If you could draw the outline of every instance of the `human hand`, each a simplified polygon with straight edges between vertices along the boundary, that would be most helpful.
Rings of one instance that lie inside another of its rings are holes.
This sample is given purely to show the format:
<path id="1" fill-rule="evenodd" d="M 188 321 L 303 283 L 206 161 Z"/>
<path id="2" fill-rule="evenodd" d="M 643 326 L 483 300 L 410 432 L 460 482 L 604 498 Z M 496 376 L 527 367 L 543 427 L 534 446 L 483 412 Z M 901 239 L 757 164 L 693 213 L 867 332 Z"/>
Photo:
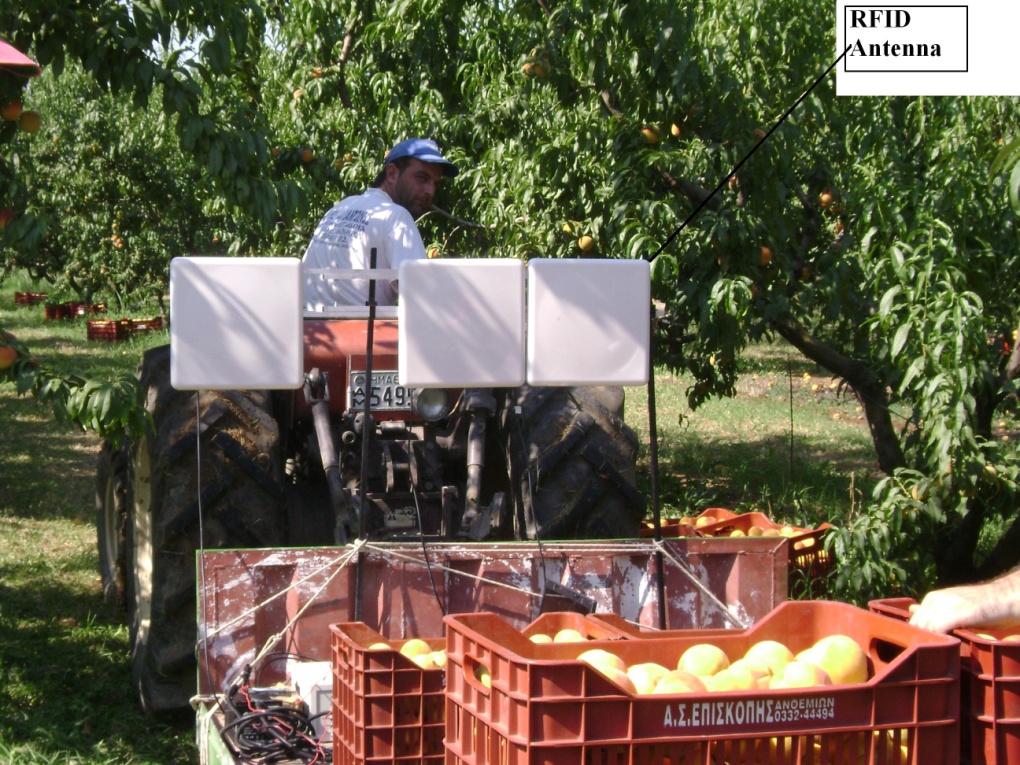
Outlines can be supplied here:
<path id="1" fill-rule="evenodd" d="M 936 632 L 944 633 L 959 627 L 974 626 L 981 622 L 983 615 L 982 599 L 973 587 L 960 586 L 930 591 L 920 603 L 910 606 L 910 625 Z"/>

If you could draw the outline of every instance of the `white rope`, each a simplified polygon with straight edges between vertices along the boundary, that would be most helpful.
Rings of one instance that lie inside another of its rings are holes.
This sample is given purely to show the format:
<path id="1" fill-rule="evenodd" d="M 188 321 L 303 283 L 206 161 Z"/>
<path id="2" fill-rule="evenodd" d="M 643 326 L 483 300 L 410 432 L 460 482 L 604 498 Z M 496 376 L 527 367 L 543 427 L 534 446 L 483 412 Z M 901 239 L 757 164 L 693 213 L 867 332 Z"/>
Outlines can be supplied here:
<path id="1" fill-rule="evenodd" d="M 716 605 L 728 620 L 741 629 L 745 629 L 750 625 L 731 613 L 728 607 L 723 603 L 697 578 L 687 565 L 672 555 L 661 541 L 654 541 L 654 547 L 678 567 L 681 571 L 709 601 Z"/>
<path id="2" fill-rule="evenodd" d="M 257 663 L 293 626 L 316 599 L 362 549 L 424 567 L 429 566 L 451 574 L 524 594 L 534 598 L 542 598 L 543 594 L 521 586 L 514 585 L 473 574 L 438 563 L 427 564 L 423 559 L 408 555 L 359 539 L 344 553 L 323 564 L 242 613 L 203 635 L 201 641 L 207 644 L 209 640 L 230 627 L 248 618 L 267 605 L 308 581 L 331 566 L 338 566 L 279 633 L 270 636 L 251 664 Z M 736 616 L 678 559 L 660 542 L 653 542 L 654 549 L 661 551 L 694 585 L 711 602 L 717 606 L 727 619 L 739 628 L 745 628 L 749 625 Z M 647 543 L 633 542 L 597 546 L 607 552 L 630 552 L 647 548 Z M 562 547 L 573 547 L 568 543 L 553 544 L 545 543 L 552 551 Z M 495 562 L 495 558 L 481 556 L 482 562 Z M 638 622 L 626 620 L 640 627 Z"/>
<path id="3" fill-rule="evenodd" d="M 332 580 L 339 571 L 343 569 L 364 544 L 364 540 L 358 540 L 351 549 L 346 551 L 341 555 L 323 564 L 300 579 L 293 582 L 264 600 L 237 616 L 225 622 L 213 630 L 204 635 L 200 640 L 207 641 L 232 626 L 248 618 L 270 603 L 285 595 L 291 590 L 303 584 L 324 570 L 339 563 L 339 567 L 327 582 Z M 205 593 L 203 591 L 203 602 Z"/>
<path id="4" fill-rule="evenodd" d="M 438 563 L 431 563 L 430 566 L 450 573 L 526 594 L 532 597 L 541 598 L 542 594 L 530 590 L 526 588 L 490 579 L 448 567 Z M 420 559 L 405 555 L 370 544 L 365 544 L 368 549 L 403 560 L 414 563 L 424 567 L 426 563 Z"/>
<path id="5" fill-rule="evenodd" d="M 307 600 L 305 604 L 297 611 L 292 619 L 284 626 L 282 630 L 268 638 L 263 647 L 251 662 L 251 666 L 257 666 L 259 663 L 286 634 L 325 589 L 341 572 L 350 560 L 357 555 L 364 544 L 364 540 L 359 539 L 345 557 L 346 559 Z"/>

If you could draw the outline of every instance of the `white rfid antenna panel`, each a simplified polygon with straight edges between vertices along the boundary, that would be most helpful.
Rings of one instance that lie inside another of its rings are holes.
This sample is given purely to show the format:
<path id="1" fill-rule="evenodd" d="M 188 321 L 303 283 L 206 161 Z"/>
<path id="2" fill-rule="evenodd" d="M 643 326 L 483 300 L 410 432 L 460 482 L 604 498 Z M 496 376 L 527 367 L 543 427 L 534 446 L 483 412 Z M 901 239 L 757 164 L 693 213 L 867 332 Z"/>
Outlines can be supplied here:
<path id="1" fill-rule="evenodd" d="M 638 385 L 647 383 L 650 351 L 650 263 L 642 260 L 568 259 L 534 259 L 528 265 L 527 339 L 527 383 L 537 386 L 593 385 L 597 384 Z"/>
<path id="2" fill-rule="evenodd" d="M 419 387 L 515 387 L 524 383 L 524 263 L 515 259 L 477 259 L 473 260 L 415 260 L 402 263 L 399 272 L 399 305 L 398 372 L 401 385 Z"/>
<path id="3" fill-rule="evenodd" d="M 171 385 L 180 390 L 218 389 L 292 389 L 302 387 L 304 374 L 303 365 L 301 262 L 298 258 L 236 257 L 177 257 L 170 263 L 170 307 Z"/>

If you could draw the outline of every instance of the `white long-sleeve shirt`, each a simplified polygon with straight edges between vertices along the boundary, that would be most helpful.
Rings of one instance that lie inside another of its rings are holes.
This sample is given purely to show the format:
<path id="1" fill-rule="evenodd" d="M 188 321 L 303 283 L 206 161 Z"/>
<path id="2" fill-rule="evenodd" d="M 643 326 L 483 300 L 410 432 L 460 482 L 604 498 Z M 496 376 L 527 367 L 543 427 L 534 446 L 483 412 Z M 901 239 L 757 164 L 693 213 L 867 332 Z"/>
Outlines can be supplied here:
<path id="1" fill-rule="evenodd" d="M 345 198 L 328 211 L 317 227 L 303 257 L 303 266 L 307 269 L 369 269 L 371 247 L 377 250 L 376 267 L 380 269 L 398 269 L 403 261 L 425 258 L 424 247 L 414 219 L 405 208 L 397 204 L 381 189 L 371 187 L 362 194 Z M 348 280 L 331 278 L 323 274 L 306 274 L 304 278 L 304 302 L 307 311 L 321 311 L 326 308 L 347 305 L 366 305 L 368 298 L 369 279 Z M 376 283 L 376 304 L 381 305 L 395 305 L 397 297 L 396 282 L 381 280 Z"/>

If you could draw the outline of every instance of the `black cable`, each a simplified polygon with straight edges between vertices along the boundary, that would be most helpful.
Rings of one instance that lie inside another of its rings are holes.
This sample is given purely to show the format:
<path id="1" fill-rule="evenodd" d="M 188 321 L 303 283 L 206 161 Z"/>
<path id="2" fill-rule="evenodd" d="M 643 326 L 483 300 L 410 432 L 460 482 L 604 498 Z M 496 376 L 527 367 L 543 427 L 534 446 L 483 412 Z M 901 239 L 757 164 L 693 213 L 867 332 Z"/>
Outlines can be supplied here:
<path id="1" fill-rule="evenodd" d="M 242 714 L 223 728 L 223 735 L 230 734 L 233 742 L 238 751 L 247 761 L 257 763 L 271 763 L 294 757 L 305 764 L 324 760 L 324 755 L 309 717 L 299 710 L 280 706 L 268 709 L 257 709 Z"/>
<path id="2" fill-rule="evenodd" d="M 539 522 L 534 513 L 535 500 L 534 495 L 534 487 L 532 479 L 532 464 L 530 460 L 525 467 L 525 474 L 528 484 L 528 494 L 531 501 L 530 506 L 534 524 L 535 536 L 541 564 L 542 576 L 542 587 L 544 592 L 547 577 L 546 568 L 546 562 L 539 527 Z M 514 417 L 518 439 L 523 455 L 528 453 L 528 445 L 521 422 L 523 418 L 523 405 L 519 416 Z M 508 454 L 508 464 L 513 465 L 512 457 Z M 514 414 L 519 415 L 515 410 Z"/>
<path id="3" fill-rule="evenodd" d="M 651 263 L 663 251 L 700 212 L 707 204 L 737 172 L 743 165 L 772 134 L 790 115 L 794 110 L 806 97 L 846 55 L 853 46 L 849 44 L 841 55 L 821 74 L 814 81 L 784 113 L 768 132 L 763 135 L 751 149 L 697 206 L 682 223 L 659 247 L 647 260 Z"/>
<path id="4" fill-rule="evenodd" d="M 412 485 L 411 492 L 414 500 L 417 517 L 419 533 L 424 559 L 428 573 L 429 579 L 433 593 L 444 617 L 446 616 L 446 610 L 445 605 L 438 593 L 435 583 L 425 540 L 420 507 L 417 492 Z"/>
<path id="5" fill-rule="evenodd" d="M 257 765 L 296 760 L 307 765 L 327 762 L 327 755 L 311 722 L 321 716 L 309 717 L 303 704 L 299 707 L 289 706 L 279 699 L 253 699 L 248 684 L 252 671 L 252 665 L 246 665 L 240 680 L 232 685 L 227 697 L 236 718 L 223 727 L 221 734 L 236 750 L 245 764 Z M 238 693 L 244 699 L 243 705 L 237 704 Z"/>
<path id="6" fill-rule="evenodd" d="M 662 550 L 657 546 L 662 544 L 661 521 L 661 511 L 659 497 L 659 469 L 654 355 L 649 352 L 649 361 L 647 391 L 647 408 L 649 428 L 650 483 L 654 530 L 654 538 L 657 545 L 655 553 L 657 576 L 656 586 L 657 590 L 659 630 L 667 630 L 667 619 L 665 597 L 664 570 L 665 565 Z M 655 307 L 653 303 L 650 308 L 650 320 L 651 332 L 654 337 L 656 314 Z"/>

